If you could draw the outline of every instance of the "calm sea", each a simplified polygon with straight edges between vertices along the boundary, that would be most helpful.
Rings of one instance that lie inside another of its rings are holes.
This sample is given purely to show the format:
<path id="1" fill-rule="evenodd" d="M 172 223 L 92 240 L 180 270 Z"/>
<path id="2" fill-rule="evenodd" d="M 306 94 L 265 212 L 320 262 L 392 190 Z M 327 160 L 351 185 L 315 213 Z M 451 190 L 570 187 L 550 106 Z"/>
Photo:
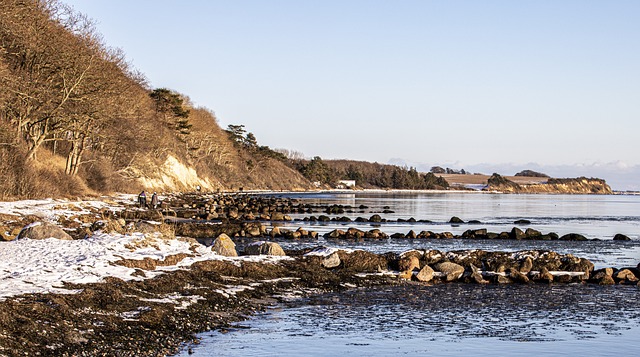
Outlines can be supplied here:
<path id="1" fill-rule="evenodd" d="M 487 286 L 452 284 L 429 286 L 409 284 L 400 286 L 350 290 L 344 293 L 324 294 L 308 298 L 293 298 L 225 333 L 213 332 L 203 334 L 203 343 L 193 348 L 194 356 L 330 356 L 334 355 L 383 356 L 410 354 L 447 356 L 472 355 L 545 355 L 634 356 L 640 353 L 640 289 L 634 286 L 531 285 Z M 347 205 L 353 207 L 339 217 L 368 217 L 376 213 L 387 219 L 425 219 L 430 223 L 316 223 L 293 222 L 284 226 L 304 228 L 324 233 L 336 228 L 356 227 L 365 230 L 377 228 L 389 233 L 427 230 L 460 234 L 468 229 L 486 228 L 492 232 L 510 231 L 517 219 L 530 219 L 530 227 L 543 232 L 577 233 L 599 240 L 584 242 L 536 241 L 428 240 L 341 241 L 320 239 L 316 241 L 280 241 L 285 248 L 323 245 L 327 246 L 365 249 L 377 252 L 400 252 L 412 249 L 437 249 L 441 250 L 476 249 L 511 251 L 530 249 L 549 249 L 591 259 L 597 266 L 636 266 L 640 261 L 640 196 L 623 195 L 605 196 L 575 195 L 514 195 L 471 193 L 385 193 L 334 193 L 285 195 L 309 203 Z M 446 222 L 453 216 L 482 223 L 453 225 Z M 612 241 L 617 232 L 629 236 L 632 241 Z M 301 219 L 309 215 L 292 215 Z M 386 209 L 394 213 L 379 213 Z"/>

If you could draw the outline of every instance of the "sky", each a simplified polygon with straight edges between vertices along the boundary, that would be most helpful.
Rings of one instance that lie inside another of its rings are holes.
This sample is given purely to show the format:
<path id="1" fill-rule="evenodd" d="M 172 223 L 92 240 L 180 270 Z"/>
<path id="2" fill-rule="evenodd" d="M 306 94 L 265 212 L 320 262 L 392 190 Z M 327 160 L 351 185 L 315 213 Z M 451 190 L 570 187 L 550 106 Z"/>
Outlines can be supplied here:
<path id="1" fill-rule="evenodd" d="M 554 176 L 600 175 L 616 189 L 640 189 L 640 23 L 639 1 L 433 1 L 279 0 L 265 1 L 61 0 L 94 19 L 108 46 L 122 48 L 133 66 L 145 74 L 153 88 L 166 87 L 186 95 L 197 105 L 214 110 L 220 125 L 241 124 L 256 135 L 259 144 L 298 151 L 308 157 L 319 156 L 325 159 L 352 159 L 411 165 L 427 171 L 433 165 L 491 173 L 490 168 L 508 174 L 534 167 Z"/>

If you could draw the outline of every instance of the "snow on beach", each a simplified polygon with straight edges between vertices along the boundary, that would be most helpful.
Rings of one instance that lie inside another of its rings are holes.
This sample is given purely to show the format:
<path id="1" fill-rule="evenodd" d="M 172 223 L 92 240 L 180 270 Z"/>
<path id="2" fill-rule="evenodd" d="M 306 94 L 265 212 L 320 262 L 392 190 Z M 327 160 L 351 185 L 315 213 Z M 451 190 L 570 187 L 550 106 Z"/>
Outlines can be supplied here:
<path id="1" fill-rule="evenodd" d="M 184 240 L 163 238 L 159 233 L 150 234 L 134 233 L 130 234 L 102 233 L 98 231 L 91 237 L 81 240 L 64 241 L 52 238 L 42 240 L 22 239 L 6 242 L 0 242 L 0 299 L 27 293 L 74 293 L 78 291 L 63 288 L 64 282 L 81 284 L 100 282 L 107 277 L 115 277 L 125 280 L 138 280 L 154 277 L 165 272 L 187 267 L 198 261 L 226 259 L 239 264 L 243 261 L 253 261 L 274 262 L 287 257 L 252 256 L 229 258 L 218 255 L 206 246 Z M 120 205 L 98 201 L 33 200 L 29 201 L 0 202 L 0 214 L 15 215 L 35 215 L 49 221 L 54 221 L 60 216 L 70 217 L 82 212 L 91 213 L 90 208 L 99 209 L 107 208 L 115 210 L 124 209 Z M 145 277 L 133 276 L 135 269 L 114 263 L 123 259 L 141 260 L 146 258 L 161 260 L 180 253 L 189 255 L 174 265 L 158 267 L 152 271 L 145 271 Z"/>

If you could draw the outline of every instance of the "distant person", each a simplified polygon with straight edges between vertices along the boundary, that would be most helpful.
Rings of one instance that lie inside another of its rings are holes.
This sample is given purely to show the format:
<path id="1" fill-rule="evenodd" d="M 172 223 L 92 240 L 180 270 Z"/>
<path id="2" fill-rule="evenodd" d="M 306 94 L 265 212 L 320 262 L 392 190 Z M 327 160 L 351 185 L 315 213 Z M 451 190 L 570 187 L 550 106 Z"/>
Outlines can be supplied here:
<path id="1" fill-rule="evenodd" d="M 139 207 L 142 208 L 146 208 L 147 203 L 146 202 L 146 196 L 145 191 L 143 191 L 138 195 L 138 199 Z"/>
<path id="2" fill-rule="evenodd" d="M 159 205 L 158 197 L 156 192 L 155 191 L 152 195 L 151 200 L 151 205 L 154 210 L 157 209 L 158 203 Z"/>

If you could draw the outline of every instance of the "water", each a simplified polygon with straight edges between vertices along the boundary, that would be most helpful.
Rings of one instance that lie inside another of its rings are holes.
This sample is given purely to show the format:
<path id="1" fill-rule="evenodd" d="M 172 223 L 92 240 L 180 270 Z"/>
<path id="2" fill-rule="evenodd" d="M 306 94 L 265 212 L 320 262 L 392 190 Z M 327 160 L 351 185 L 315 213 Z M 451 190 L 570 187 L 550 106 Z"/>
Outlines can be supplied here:
<path id="1" fill-rule="evenodd" d="M 194 348 L 195 356 L 262 356 L 285 355 L 324 356 L 328 355 L 377 356 L 421 354 L 456 356 L 467 354 L 486 355 L 577 354 L 591 356 L 638 355 L 640 351 L 640 290 L 634 286 L 531 285 L 483 286 L 464 284 L 426 285 L 408 284 L 401 286 L 358 289 L 288 301 L 238 326 L 229 333 L 211 332 L 203 335 L 203 343 Z M 640 262 L 640 196 L 596 196 L 396 193 L 300 194 L 295 197 L 313 203 L 352 205 L 354 212 L 339 216 L 368 217 L 388 205 L 394 213 L 380 215 L 389 219 L 406 218 L 427 219 L 434 223 L 391 223 L 375 226 L 388 233 L 427 230 L 460 233 L 469 228 L 484 228 L 497 232 L 511 230 L 514 220 L 524 218 L 532 221 L 531 227 L 543 232 L 576 233 L 602 240 L 585 242 L 537 241 L 424 240 L 389 240 L 370 242 L 324 240 L 301 242 L 281 241 L 285 248 L 322 245 L 365 249 L 378 252 L 394 251 L 399 252 L 414 248 L 443 250 L 474 249 L 511 251 L 526 249 L 549 249 L 591 259 L 597 266 L 634 266 Z M 323 233 L 344 225 L 333 222 L 329 224 L 307 224 L 309 228 Z M 480 220 L 482 224 L 453 226 L 447 222 L 452 215 L 466 220 Z M 624 233 L 633 239 L 628 242 L 612 241 L 615 233 Z M 372 225 L 350 222 L 345 226 L 371 230 Z M 290 226 L 296 227 L 304 223 L 296 222 Z M 370 208 L 359 210 L 361 204 Z"/>

